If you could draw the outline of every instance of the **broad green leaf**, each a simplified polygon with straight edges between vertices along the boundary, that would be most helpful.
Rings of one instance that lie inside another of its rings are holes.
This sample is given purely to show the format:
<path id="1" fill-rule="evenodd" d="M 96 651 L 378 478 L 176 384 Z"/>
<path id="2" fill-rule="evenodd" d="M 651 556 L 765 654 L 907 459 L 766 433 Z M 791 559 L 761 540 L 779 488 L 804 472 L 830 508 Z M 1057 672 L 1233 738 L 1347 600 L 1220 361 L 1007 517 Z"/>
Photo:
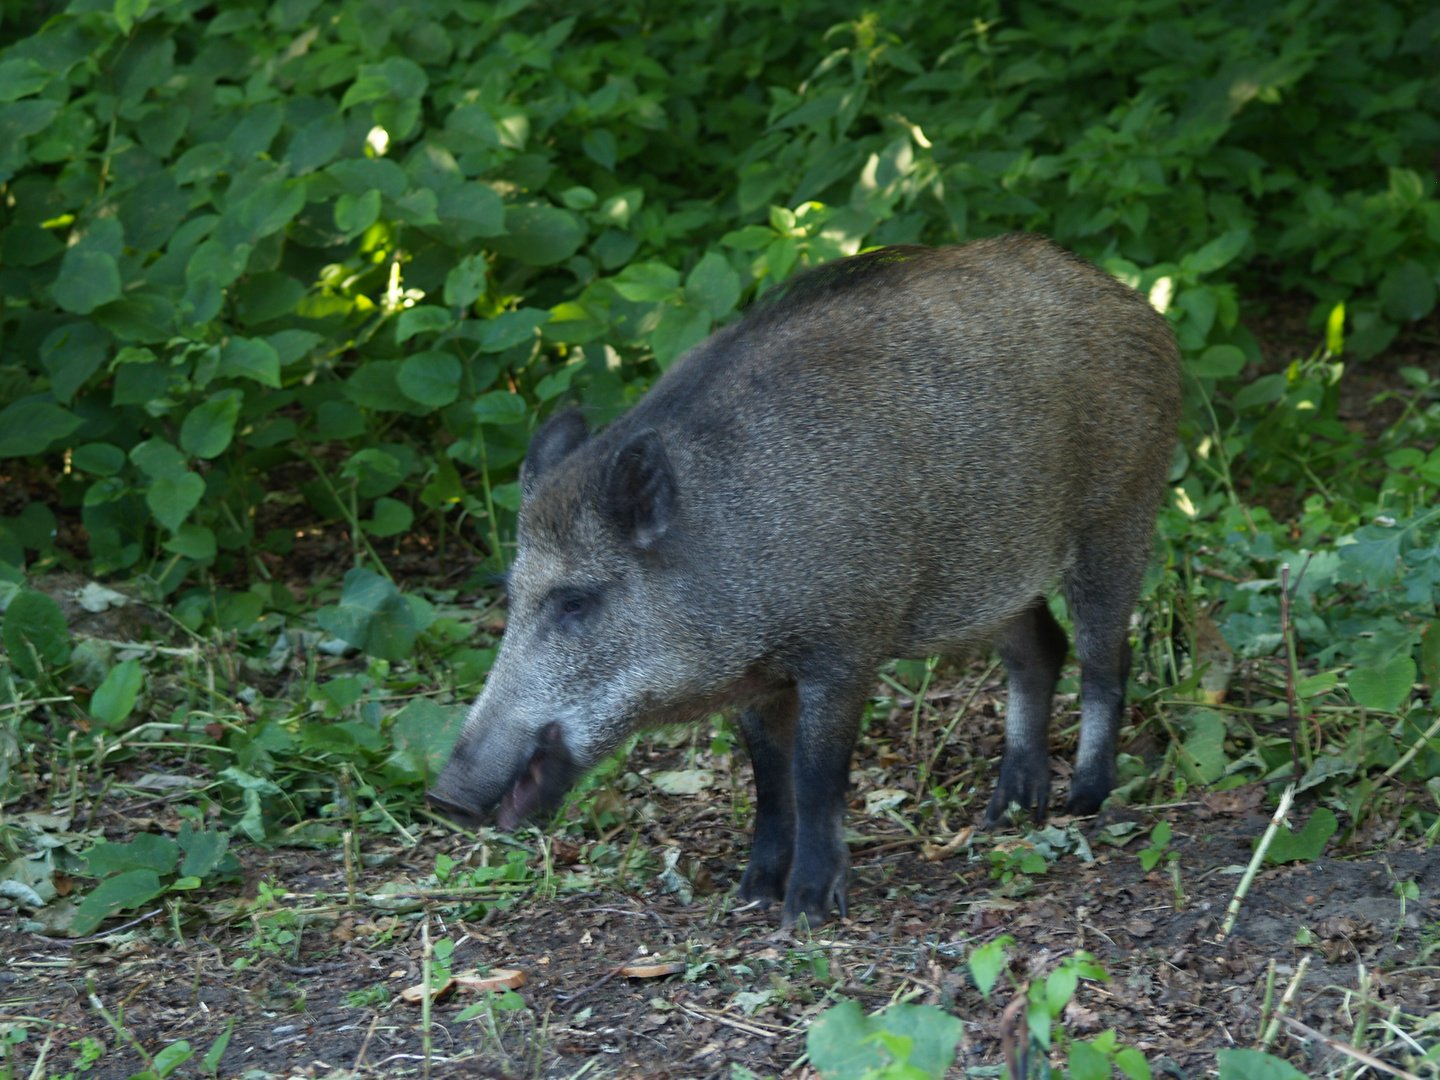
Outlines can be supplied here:
<path id="1" fill-rule="evenodd" d="M 153 438 L 136 445 L 130 452 L 129 459 L 142 469 L 152 479 L 167 477 L 178 479 L 188 471 L 186 457 L 173 445 L 161 438 Z"/>
<path id="2" fill-rule="evenodd" d="M 469 181 L 447 189 L 439 195 L 435 211 L 437 217 L 449 228 L 454 230 L 454 241 L 464 243 L 477 238 L 502 236 L 507 230 L 507 217 L 505 204 L 489 185 L 476 181 Z"/>
<path id="3" fill-rule="evenodd" d="M 80 418 L 54 404 L 31 399 L 13 403 L 0 412 L 0 459 L 34 455 L 44 452 L 54 442 L 67 436 L 81 426 Z"/>
<path id="4" fill-rule="evenodd" d="M 262 339 L 233 337 L 222 347 L 220 355 L 221 373 L 228 376 L 248 378 L 262 385 L 278 389 L 280 385 L 280 356 L 270 343 Z M 212 458 L 215 454 L 200 454 Z"/>
<path id="5" fill-rule="evenodd" d="M 145 14 L 149 7 L 149 0 L 115 0 L 114 15 L 117 23 L 122 33 L 127 35 L 131 33 L 135 21 Z"/>
<path id="6" fill-rule="evenodd" d="M 436 332 L 446 329 L 454 323 L 454 316 L 446 308 L 435 306 L 419 306 L 403 310 L 397 320 L 395 335 L 398 345 L 421 333 Z"/>
<path id="7" fill-rule="evenodd" d="M 483 424 L 506 425 L 522 422 L 528 414 L 529 410 L 523 397 L 506 391 L 492 391 L 478 397 L 472 407 L 476 422 Z"/>
<path id="8" fill-rule="evenodd" d="M 105 880 L 90 893 L 81 904 L 71 924 L 71 933 L 77 936 L 87 936 L 94 932 L 104 919 L 149 901 L 160 895 L 163 890 L 157 874 L 152 870 L 135 869 L 127 871 Z"/>
<path id="9" fill-rule="evenodd" d="M 51 80 L 52 75 L 32 59 L 26 58 L 16 58 L 0 61 L 0 102 L 11 102 L 38 92 Z"/>
<path id="10" fill-rule="evenodd" d="M 180 852 L 175 841 L 166 836 L 153 833 L 138 832 L 132 841 L 122 843 L 103 841 L 97 844 L 86 853 L 86 873 L 94 877 L 103 877 L 116 873 L 138 869 L 147 869 L 157 874 L 168 874 L 174 872 Z"/>
<path id="11" fill-rule="evenodd" d="M 378 220 L 381 208 L 381 192 L 375 188 L 360 195 L 342 194 L 337 198 L 334 209 L 334 218 L 337 229 L 347 237 L 353 237 L 365 231 Z"/>
<path id="12" fill-rule="evenodd" d="M 187 523 L 181 525 L 172 537 L 163 544 L 164 549 L 198 562 L 203 562 L 216 557 L 218 549 L 214 532 L 209 527 Z"/>
<path id="13" fill-rule="evenodd" d="M 1311 815 L 1304 828 L 1298 832 L 1293 832 L 1283 826 L 1278 830 L 1266 852 L 1265 858 L 1267 863 L 1278 864 L 1299 861 L 1314 861 L 1323 851 L 1326 843 L 1338 828 L 1338 822 L 1333 812 L 1328 807 L 1318 807 Z M 1258 836 L 1253 843 L 1258 846 L 1259 840 Z"/>
<path id="14" fill-rule="evenodd" d="M 1230 378 L 1241 373 L 1246 363 L 1245 353 L 1234 345 L 1216 345 L 1208 348 L 1199 356 L 1190 358 L 1187 362 L 1187 369 L 1195 376 L 1201 378 Z"/>
<path id="15" fill-rule="evenodd" d="M 488 265 L 482 256 L 467 256 L 447 274 L 444 289 L 444 300 L 448 306 L 467 308 L 488 290 Z"/>
<path id="16" fill-rule="evenodd" d="M 676 360 L 705 339 L 713 325 L 709 311 L 696 311 L 686 307 L 668 307 L 650 337 L 650 342 L 656 361 L 665 370 Z"/>
<path id="17" fill-rule="evenodd" d="M 1259 1050 L 1245 1049 L 1220 1049 L 1216 1055 L 1219 1068 L 1219 1080 L 1307 1080 L 1306 1075 L 1284 1060 Z"/>
<path id="18" fill-rule="evenodd" d="M 193 1056 L 193 1051 L 187 1040 L 180 1040 L 169 1044 L 154 1055 L 153 1062 L 154 1071 L 161 1080 L 166 1080 L 183 1064 Z M 148 0 L 140 0 L 140 2 L 148 2 Z"/>
<path id="19" fill-rule="evenodd" d="M 372 361 L 357 369 L 345 383 L 344 392 L 354 403 L 371 410 L 385 412 L 403 411 L 412 407 L 409 401 L 399 387 L 398 379 L 401 363 L 397 361 Z"/>
<path id="20" fill-rule="evenodd" d="M 376 501 L 372 514 L 372 518 L 361 523 L 366 532 L 378 537 L 388 537 L 407 531 L 413 525 L 414 513 L 407 504 L 398 500 L 386 497 L 382 497 Z"/>
<path id="21" fill-rule="evenodd" d="M 486 244 L 491 250 L 533 266 L 546 266 L 562 262 L 574 254 L 587 235 L 583 222 L 572 212 L 551 206 L 537 205 L 513 205 L 507 208 L 505 216 L 506 235 L 493 237 Z"/>
<path id="22" fill-rule="evenodd" d="M 1182 271 L 1192 276 L 1201 276 L 1212 273 L 1224 267 L 1240 254 L 1251 237 L 1248 229 L 1235 229 L 1227 232 L 1203 246 L 1200 250 L 1184 257 L 1181 261 Z"/>
<path id="23" fill-rule="evenodd" d="M 1387 315 L 1397 321 L 1417 321 L 1425 317 L 1435 308 L 1437 297 L 1436 279 L 1421 263 L 1411 258 L 1400 263 L 1388 272 L 1380 286 L 1379 293 L 1382 305 Z"/>
<path id="24" fill-rule="evenodd" d="M 52 391 L 61 402 L 68 405 L 87 380 L 97 372 L 109 353 L 109 340 L 88 322 L 76 322 L 64 326 L 52 332 L 45 340 L 40 349 L 42 361 L 50 377 Z"/>
<path id="25" fill-rule="evenodd" d="M 118 266 L 114 256 L 105 251 L 85 250 L 78 245 L 66 251 L 59 276 L 51 288 L 54 299 L 65 310 L 84 315 L 120 296 L 122 285 Z"/>
<path id="26" fill-rule="evenodd" d="M 189 820 L 182 823 L 178 837 L 179 848 L 185 853 L 178 870 L 181 875 L 205 878 L 218 867 L 228 848 L 229 835 L 222 831 L 208 831 L 198 828 Z"/>
<path id="27" fill-rule="evenodd" d="M 609 172 L 615 172 L 617 160 L 617 143 L 615 137 L 607 130 L 603 128 L 590 129 L 583 137 L 581 145 L 587 156 Z"/>
<path id="28" fill-rule="evenodd" d="M 715 250 L 707 253 L 693 269 L 686 281 L 685 294 L 691 304 L 707 311 L 715 319 L 720 319 L 733 310 L 740 296 L 740 283 L 739 276 L 723 255 Z"/>
<path id="29" fill-rule="evenodd" d="M 5 610 L 0 629 L 8 656 L 16 671 L 27 679 L 36 680 L 69 662 L 71 651 L 71 643 L 64 616 L 59 606 L 51 597 L 38 591 L 24 590 L 15 595 Z"/>
<path id="30" fill-rule="evenodd" d="M 355 567 L 345 575 L 340 604 L 322 608 L 316 617 L 322 628 L 372 656 L 396 662 L 407 658 L 413 648 L 417 631 L 412 607 L 391 582 L 367 569 Z"/>
<path id="31" fill-rule="evenodd" d="M 548 322 L 552 316 L 550 311 L 534 308 L 522 308 L 518 310 L 502 312 L 483 323 L 479 348 L 483 352 L 500 352 L 533 339 L 535 330 Z"/>
<path id="32" fill-rule="evenodd" d="M 1071 1080 L 1111 1080 L 1113 1071 L 1110 1057 L 1089 1043 L 1078 1040 L 1071 1040 L 1068 1055 L 1069 1072 Z"/>
<path id="33" fill-rule="evenodd" d="M 216 457 L 225 451 L 231 443 L 243 396 L 237 391 L 231 390 L 215 393 L 187 414 L 180 429 L 180 445 L 188 454 L 207 459 Z"/>
<path id="34" fill-rule="evenodd" d="M 1211 710 L 1197 709 L 1185 720 L 1190 732 L 1179 750 L 1178 763 L 1183 776 L 1191 783 L 1208 784 L 1218 780 L 1223 774 L 1228 761 L 1223 746 L 1226 735 L 1226 725 L 1223 717 Z"/>
<path id="35" fill-rule="evenodd" d="M 162 476 L 152 483 L 146 494 L 146 503 L 158 523 L 171 532 L 175 532 L 199 503 L 205 491 L 205 482 L 199 475 L 188 471 L 178 477 Z"/>
<path id="36" fill-rule="evenodd" d="M 1353 700 L 1364 708 L 1383 713 L 1395 713 L 1409 701 L 1417 672 L 1415 662 L 1407 654 L 1393 658 L 1381 668 L 1357 668 L 1351 671 L 1347 681 L 1349 692 Z"/>
<path id="37" fill-rule="evenodd" d="M 139 661 L 131 659 L 117 664 L 107 675 L 92 697 L 90 705 L 90 715 L 107 727 L 117 728 L 128 718 L 134 707 L 143 682 L 144 673 Z"/>
<path id="38" fill-rule="evenodd" d="M 462 728 L 467 710 L 462 706 L 444 706 L 424 697 L 413 700 L 395 715 L 391 729 L 391 735 L 397 749 L 409 751 L 412 758 L 422 764 L 427 776 L 432 778 L 437 775 L 447 761 Z"/>
<path id="39" fill-rule="evenodd" d="M 1002 936 L 982 946 L 973 949 L 968 960 L 968 965 L 971 975 L 982 995 L 988 1000 L 992 989 L 1006 963 L 1005 948 L 1014 942 L 1008 934 Z"/>
<path id="40" fill-rule="evenodd" d="M 912 1076 L 940 1080 L 953 1063 L 962 1028 L 960 1020 L 933 1006 L 905 1004 L 893 1005 L 873 1016 L 865 1016 L 855 1001 L 844 1001 L 824 1012 L 807 1033 L 806 1047 L 813 1065 L 825 1080 L 859 1080 L 871 1070 L 881 1070 L 888 1061 L 897 1061 L 897 1051 L 916 1072 Z"/>
<path id="41" fill-rule="evenodd" d="M 420 404 L 438 408 L 451 404 L 458 397 L 462 372 L 460 362 L 450 353 L 438 349 L 407 357 L 401 364 L 397 376 L 397 382 L 405 395 Z"/>

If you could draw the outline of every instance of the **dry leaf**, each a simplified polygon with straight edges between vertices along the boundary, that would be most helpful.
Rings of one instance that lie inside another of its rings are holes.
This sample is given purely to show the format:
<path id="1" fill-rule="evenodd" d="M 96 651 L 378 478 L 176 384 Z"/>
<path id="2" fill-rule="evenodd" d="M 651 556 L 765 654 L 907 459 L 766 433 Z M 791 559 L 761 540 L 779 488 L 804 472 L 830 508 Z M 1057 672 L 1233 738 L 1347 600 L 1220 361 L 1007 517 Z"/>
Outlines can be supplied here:
<path id="1" fill-rule="evenodd" d="M 477 992 L 510 990 L 517 989 L 525 983 L 527 977 L 523 971 L 514 969 L 500 969 L 496 968 L 483 976 L 472 973 L 458 975 L 453 980 L 459 987 Z"/>
<path id="2" fill-rule="evenodd" d="M 419 1004 L 424 1001 L 424 984 L 418 984 L 403 989 L 400 994 L 402 1000 L 410 1004 Z M 453 991 L 456 981 L 452 978 L 440 984 L 431 986 L 430 991 L 432 1000 L 437 1000 Z"/>
<path id="3" fill-rule="evenodd" d="M 686 969 L 686 964 L 682 962 L 628 965 L 620 969 L 620 974 L 631 978 L 654 978 L 683 973 Z"/>

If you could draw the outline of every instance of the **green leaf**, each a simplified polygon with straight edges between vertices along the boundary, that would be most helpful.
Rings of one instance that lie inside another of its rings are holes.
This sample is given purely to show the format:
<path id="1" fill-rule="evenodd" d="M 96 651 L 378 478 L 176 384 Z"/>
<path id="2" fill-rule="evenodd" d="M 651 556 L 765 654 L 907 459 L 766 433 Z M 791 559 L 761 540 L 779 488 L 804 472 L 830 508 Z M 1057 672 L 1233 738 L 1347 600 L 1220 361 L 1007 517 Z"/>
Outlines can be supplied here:
<path id="1" fill-rule="evenodd" d="M 68 405 L 76 393 L 101 366 L 109 353 L 109 341 L 102 333 L 85 321 L 66 325 L 50 333 L 41 346 L 40 351 L 42 362 L 51 379 L 51 390 L 59 401 Z"/>
<path id="2" fill-rule="evenodd" d="M 1217 345 L 1207 348 L 1199 357 L 1191 357 L 1187 362 L 1188 370 L 1198 378 L 1230 378 L 1239 374 L 1246 364 L 1245 353 L 1239 348 L 1232 345 Z"/>
<path id="3" fill-rule="evenodd" d="M 361 521 L 362 527 L 370 534 L 379 537 L 387 537 L 407 531 L 413 525 L 414 513 L 407 504 L 393 498 L 383 497 L 376 500 L 371 520 Z"/>
<path id="4" fill-rule="evenodd" d="M 1211 710 L 1196 709 L 1185 720 L 1190 732 L 1180 750 L 1178 761 L 1181 772 L 1190 783 L 1203 784 L 1213 783 L 1223 775 L 1228 761 L 1224 751 L 1226 725 L 1223 717 Z"/>
<path id="5" fill-rule="evenodd" d="M 149 0 L 115 0 L 114 16 L 122 34 L 129 35 L 136 20 L 143 16 L 149 7 Z"/>
<path id="6" fill-rule="evenodd" d="M 581 145 L 586 155 L 607 171 L 614 172 L 617 161 L 617 145 L 615 137 L 607 130 L 603 128 L 589 130 L 582 138 Z"/>
<path id="7" fill-rule="evenodd" d="M 320 609 L 317 619 L 322 628 L 372 656 L 396 662 L 407 658 L 413 648 L 417 632 L 413 608 L 390 581 L 364 568 L 354 568 L 345 575 L 340 604 Z"/>
<path id="8" fill-rule="evenodd" d="M 229 835 L 222 831 L 206 831 L 198 828 L 189 820 L 182 823 L 177 842 L 185 854 L 178 871 L 183 876 L 206 877 L 218 867 L 228 847 Z"/>
<path id="9" fill-rule="evenodd" d="M 205 492 L 205 481 L 194 472 L 187 471 L 178 477 L 164 476 L 157 478 L 151 485 L 146 494 L 146 503 L 158 523 L 171 532 L 175 532 L 199 503 Z"/>
<path id="10" fill-rule="evenodd" d="M 449 230 L 453 230 L 453 242 L 466 243 L 477 238 L 502 236 L 507 231 L 507 216 L 504 202 L 489 185 L 476 181 L 468 181 L 447 189 L 439 195 L 435 211 L 436 215 Z"/>
<path id="11" fill-rule="evenodd" d="M 1435 277 L 1420 263 L 1413 259 L 1408 259 L 1391 269 L 1386 275 L 1380 286 L 1379 295 L 1385 314 L 1397 321 L 1417 321 L 1425 317 L 1435 308 L 1437 297 Z"/>
<path id="12" fill-rule="evenodd" d="M 505 425 L 523 422 L 528 415 L 529 408 L 522 396 L 505 391 L 491 391 L 479 397 L 473 404 L 472 409 L 476 422 L 482 424 Z"/>
<path id="13" fill-rule="evenodd" d="M 1006 963 L 1004 948 L 1013 943 L 1013 939 L 1007 934 L 971 951 L 968 964 L 971 975 L 982 995 L 988 1000 L 992 989 Z"/>
<path id="14" fill-rule="evenodd" d="M 664 370 L 691 349 L 703 341 L 711 329 L 712 321 L 708 311 L 695 311 L 687 307 L 668 307 L 650 337 L 650 342 L 656 361 Z"/>
<path id="15" fill-rule="evenodd" d="M 221 350 L 220 357 L 221 373 L 231 377 L 245 377 L 263 385 L 278 389 L 281 385 L 280 376 L 280 357 L 275 348 L 263 339 L 232 337 Z M 200 456 L 216 456 L 212 454 Z"/>
<path id="16" fill-rule="evenodd" d="M 71 644 L 64 616 L 58 604 L 46 594 L 26 589 L 14 596 L 5 611 L 0 631 L 10 662 L 22 676 L 33 681 L 69 662 L 71 651 Z"/>
<path id="17" fill-rule="evenodd" d="M 1181 261 L 1182 272 L 1190 276 L 1197 277 L 1212 273 L 1224 267 L 1240 254 L 1251 237 L 1248 229 L 1235 229 L 1227 232 L 1205 245 L 1198 251 L 1185 256 Z"/>
<path id="18" fill-rule="evenodd" d="M 169 1077 L 183 1064 L 193 1056 L 193 1052 L 187 1041 L 180 1040 L 166 1046 L 153 1057 L 153 1065 L 155 1073 L 163 1080 Z M 149 0 L 138 0 L 143 3 Z M 126 0 L 117 0 L 122 3 Z"/>
<path id="19" fill-rule="evenodd" d="M 1409 702 L 1417 672 L 1415 662 L 1407 654 L 1393 658 L 1381 668 L 1358 668 L 1351 671 L 1348 677 L 1348 689 L 1353 700 L 1364 708 L 1382 713 L 1393 714 Z"/>
<path id="20" fill-rule="evenodd" d="M 1219 1068 L 1219 1080 L 1307 1080 L 1306 1075 L 1284 1060 L 1259 1050 L 1245 1049 L 1220 1049 L 1216 1055 Z"/>
<path id="21" fill-rule="evenodd" d="M 488 287 L 488 264 L 482 256 L 467 256 L 447 274 L 444 289 L 444 300 L 448 306 L 467 308 L 486 292 Z"/>
<path id="22" fill-rule="evenodd" d="M 446 763 L 463 726 L 467 709 L 463 706 L 443 706 L 429 699 L 419 698 L 413 700 L 394 716 L 391 735 L 397 749 L 408 752 L 413 759 L 422 765 L 427 777 L 435 777 Z"/>
<path id="23" fill-rule="evenodd" d="M 24 400 L 10 405 L 0 412 L 0 459 L 35 455 L 44 452 L 52 443 L 69 435 L 82 425 L 80 419 L 59 406 L 44 401 Z"/>
<path id="24" fill-rule="evenodd" d="M 228 390 L 214 394 L 187 414 L 180 429 L 180 445 L 187 453 L 200 458 L 211 459 L 224 452 L 230 445 L 239 416 L 242 397 L 240 391 Z"/>
<path id="25" fill-rule="evenodd" d="M 707 311 L 715 319 L 720 319 L 733 310 L 739 299 L 741 289 L 739 276 L 723 255 L 716 251 L 711 251 L 704 256 L 691 272 L 686 282 L 685 292 L 687 300 L 693 305 Z"/>
<path id="26" fill-rule="evenodd" d="M 28 58 L 16 58 L 0 62 L 0 102 L 11 102 L 38 92 L 46 86 L 52 77 L 50 73 L 33 60 Z"/>
<path id="27" fill-rule="evenodd" d="M 157 874 L 169 874 L 175 870 L 179 854 L 177 843 L 168 837 L 153 833 L 139 832 L 130 843 L 103 842 L 97 844 L 86 853 L 86 873 L 94 877 L 104 877 L 115 873 L 144 868 Z"/>
<path id="28" fill-rule="evenodd" d="M 75 449 L 71 457 L 72 466 L 78 470 L 98 476 L 112 476 L 124 467 L 125 455 L 121 448 L 112 444 L 103 442 L 85 444 Z"/>
<path id="29" fill-rule="evenodd" d="M 506 235 L 492 238 L 487 245 L 491 250 L 533 266 L 548 266 L 566 260 L 578 250 L 586 235 L 586 229 L 582 221 L 572 212 L 548 205 L 513 205 L 507 208 L 505 216 Z"/>
<path id="30" fill-rule="evenodd" d="M 450 311 L 445 308 L 436 306 L 417 306 L 402 311 L 398 318 L 395 331 L 397 345 L 419 334 L 442 331 L 453 324 L 455 318 Z"/>
<path id="31" fill-rule="evenodd" d="M 1073 1039 L 1069 1045 L 1068 1062 L 1071 1080 L 1111 1080 L 1113 1073 L 1110 1057 L 1089 1043 Z"/>
<path id="32" fill-rule="evenodd" d="M 334 209 L 334 218 L 337 229 L 347 237 L 353 237 L 365 231 L 378 220 L 381 209 L 381 192 L 375 188 L 360 195 L 342 194 L 337 198 Z"/>
<path id="33" fill-rule="evenodd" d="M 522 308 L 517 310 L 502 312 L 483 323 L 480 341 L 480 351 L 488 353 L 503 351 L 533 339 L 537 328 L 542 326 L 551 319 L 552 313 L 548 310 L 533 308 Z"/>
<path id="34" fill-rule="evenodd" d="M 90 715 L 107 727 L 117 728 L 128 718 L 134 707 L 143 682 L 143 670 L 138 660 L 131 659 L 121 662 L 111 669 L 92 697 L 90 705 Z"/>
<path id="35" fill-rule="evenodd" d="M 407 357 L 401 364 L 397 376 L 399 386 L 406 396 L 420 404 L 438 408 L 451 404 L 458 396 L 462 373 L 460 361 L 450 353 L 438 349 Z"/>
<path id="36" fill-rule="evenodd" d="M 939 1080 L 953 1064 L 962 1026 L 960 1020 L 932 1006 L 896 1004 L 873 1016 L 865 1016 L 855 1001 L 844 1001 L 823 1013 L 807 1032 L 806 1047 L 813 1065 L 826 1080 L 859 1080 L 870 1070 L 879 1070 L 901 1058 L 917 1072 L 908 1075 Z M 902 1050 L 909 1043 L 908 1055 Z"/>
<path id="37" fill-rule="evenodd" d="M 214 532 L 206 526 L 186 523 L 181 525 L 176 531 L 175 535 L 163 544 L 164 549 L 198 562 L 204 562 L 217 556 L 217 544 Z"/>
<path id="38" fill-rule="evenodd" d="M 153 899 L 164 891 L 154 870 L 137 870 L 124 872 L 103 882 L 87 896 L 78 909 L 71 923 L 71 933 L 77 936 L 87 936 L 94 932 L 103 920 L 123 910 L 128 910 Z"/>
<path id="39" fill-rule="evenodd" d="M 83 249 L 78 245 L 67 250 L 61 266 L 60 274 L 50 289 L 56 302 L 65 310 L 84 315 L 120 296 L 122 285 L 118 266 L 114 257 L 107 252 Z"/>
<path id="40" fill-rule="evenodd" d="M 1326 843 L 1339 827 L 1334 812 L 1325 807 L 1319 807 L 1312 814 L 1304 829 L 1296 833 L 1283 827 L 1278 830 L 1266 852 L 1265 859 L 1269 864 L 1281 864 L 1298 861 L 1313 862 L 1323 851 Z M 1258 846 L 1259 838 L 1255 838 L 1254 845 Z"/>

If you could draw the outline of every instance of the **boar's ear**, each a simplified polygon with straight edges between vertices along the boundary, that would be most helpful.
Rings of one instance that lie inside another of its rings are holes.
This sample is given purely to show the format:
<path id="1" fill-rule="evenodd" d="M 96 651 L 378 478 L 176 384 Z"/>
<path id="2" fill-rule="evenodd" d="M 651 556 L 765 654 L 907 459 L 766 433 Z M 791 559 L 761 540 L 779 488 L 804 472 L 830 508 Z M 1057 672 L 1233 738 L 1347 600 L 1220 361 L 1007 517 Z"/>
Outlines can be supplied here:
<path id="1" fill-rule="evenodd" d="M 677 496 L 675 478 L 658 432 L 647 428 L 628 437 L 612 458 L 605 490 L 606 508 L 610 516 L 631 541 L 641 548 L 653 548 L 666 533 L 674 517 Z"/>
<path id="2" fill-rule="evenodd" d="M 530 443 L 521 471 L 522 493 L 527 496 L 531 494 L 538 479 L 589 438 L 586 426 L 579 410 L 567 409 L 554 414 L 537 430 Z"/>

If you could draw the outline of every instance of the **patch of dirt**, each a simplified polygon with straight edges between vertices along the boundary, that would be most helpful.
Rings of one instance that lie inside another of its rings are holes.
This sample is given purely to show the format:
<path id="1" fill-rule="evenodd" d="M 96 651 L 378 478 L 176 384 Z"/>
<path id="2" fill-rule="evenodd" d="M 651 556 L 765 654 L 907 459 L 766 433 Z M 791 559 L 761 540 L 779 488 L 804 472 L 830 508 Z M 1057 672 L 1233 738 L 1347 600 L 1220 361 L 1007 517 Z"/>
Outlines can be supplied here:
<path id="1" fill-rule="evenodd" d="M 443 853 L 463 865 L 500 864 L 516 842 L 542 886 L 548 850 L 551 888 L 521 887 L 507 901 L 439 895 L 429 899 L 428 935 L 455 941 L 452 970 L 511 968 L 525 972 L 523 1007 L 456 1019 L 477 997 L 464 991 L 434 1004 L 431 1077 L 573 1077 L 586 1065 L 592 1076 L 729 1078 L 732 1062 L 769 1077 L 793 1069 L 808 1025 L 828 1005 L 847 996 L 873 1010 L 899 999 L 938 1004 L 965 1023 L 956 1070 L 1000 1065 L 999 1017 L 1013 994 L 1003 979 L 989 1003 L 973 987 L 965 961 L 974 946 L 1009 933 L 1012 971 L 1037 978 L 1078 949 L 1091 951 L 1111 975 L 1109 983 L 1084 983 L 1066 1014 L 1067 1028 L 1083 1038 L 1111 1027 L 1146 1054 L 1156 1075 L 1201 1077 L 1220 1048 L 1255 1045 L 1271 961 L 1277 1000 L 1304 955 L 1312 959 L 1290 1014 L 1347 1042 L 1362 1010 L 1365 977 L 1373 1010 L 1426 1015 L 1440 1008 L 1440 975 L 1417 958 L 1434 940 L 1440 906 L 1440 852 L 1404 845 L 1362 853 L 1331 843 L 1331 858 L 1261 871 L 1226 942 L 1214 938 L 1253 842 L 1270 820 L 1258 801 L 1240 796 L 1125 810 L 1078 823 L 1092 839 L 1094 862 L 1066 855 L 1046 873 L 1005 886 L 991 876 L 990 842 L 929 862 L 921 842 L 884 811 L 865 816 L 865 795 L 879 784 L 903 792 L 939 730 L 922 724 L 920 747 L 909 747 L 910 710 L 897 708 L 872 727 L 855 760 L 850 918 L 799 936 L 777 928 L 777 913 L 740 909 L 729 894 L 747 860 L 750 776 L 743 759 L 655 736 L 630 756 L 640 782 L 621 804 L 634 828 L 607 839 L 650 858 L 622 882 L 586 869 L 602 848 L 593 831 L 511 837 L 428 825 L 409 847 L 386 837 L 366 841 L 358 889 L 423 880 Z M 7 1011 L 57 1024 L 51 1063 L 68 1069 L 83 1035 L 109 1048 L 88 1077 L 122 1080 L 142 1065 L 95 1012 L 90 993 L 151 1053 L 180 1038 L 202 1053 L 234 1022 L 219 1076 L 420 1075 L 425 1053 L 420 1009 L 397 996 L 423 979 L 422 912 L 348 907 L 346 867 L 336 852 L 243 850 L 244 881 L 206 896 L 208 911 L 184 902 L 104 941 L 60 943 L 11 927 L 0 934 Z M 993 681 L 984 688 L 941 756 L 938 772 L 973 794 L 967 811 L 979 817 L 1000 732 Z M 1107 824 L 1171 822 L 1183 900 L 1164 864 L 1147 874 L 1135 854 L 1143 840 L 1121 848 L 1102 843 Z M 644 778 L 653 771 L 691 767 L 712 771 L 715 784 L 698 795 L 664 795 Z M 112 840 L 139 828 L 179 828 L 163 806 L 148 820 L 121 804 L 105 809 Z M 672 851 L 695 896 L 687 905 L 656 877 Z M 1281 1033 L 1273 1048 L 1313 1076 L 1328 1066 Z M 616 972 L 623 964 L 686 963 L 687 974 L 633 979 Z M 1400 911 L 1396 881 L 1415 881 L 1420 896 Z M 291 894 L 269 906 L 255 897 L 266 880 Z M 221 906 L 245 896 L 256 905 L 220 922 Z M 31 1061 L 44 1032 L 32 1032 L 20 1062 Z M 927 824 L 944 841 L 963 821 Z M 959 706 L 962 695 L 941 690 L 926 698 Z"/>

